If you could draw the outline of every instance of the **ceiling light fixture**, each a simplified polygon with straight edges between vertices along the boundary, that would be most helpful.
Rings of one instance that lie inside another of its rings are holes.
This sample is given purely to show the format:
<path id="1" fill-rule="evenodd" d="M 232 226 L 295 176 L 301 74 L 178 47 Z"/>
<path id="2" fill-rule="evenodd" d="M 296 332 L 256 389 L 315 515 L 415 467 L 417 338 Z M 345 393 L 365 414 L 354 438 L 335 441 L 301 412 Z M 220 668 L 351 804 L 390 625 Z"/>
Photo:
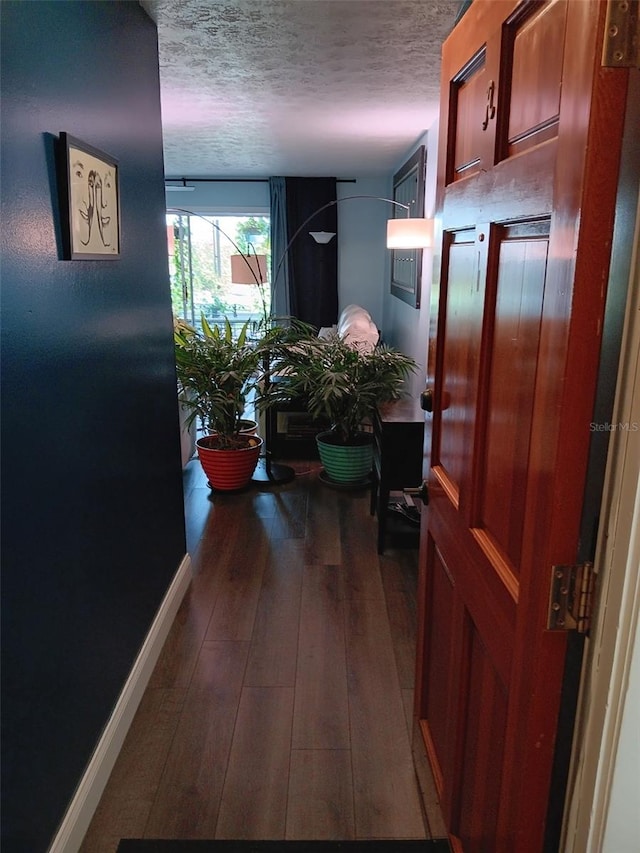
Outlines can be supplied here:
<path id="1" fill-rule="evenodd" d="M 182 192 L 193 191 L 195 187 L 186 184 L 186 178 L 181 178 L 182 184 L 169 184 L 165 183 L 165 190 L 169 192 Z"/>

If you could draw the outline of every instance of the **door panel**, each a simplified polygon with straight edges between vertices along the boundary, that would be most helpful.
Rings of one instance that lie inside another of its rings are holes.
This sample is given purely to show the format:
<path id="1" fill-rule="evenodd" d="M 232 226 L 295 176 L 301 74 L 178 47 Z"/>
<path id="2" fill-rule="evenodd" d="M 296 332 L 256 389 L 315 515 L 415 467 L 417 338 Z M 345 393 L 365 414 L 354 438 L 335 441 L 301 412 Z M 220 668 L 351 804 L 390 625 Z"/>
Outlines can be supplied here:
<path id="1" fill-rule="evenodd" d="M 437 206 L 439 245 L 429 348 L 428 381 L 433 390 L 428 508 L 421 533 L 416 708 L 455 850 L 482 853 L 539 853 L 542 849 L 566 648 L 566 635 L 545 630 L 551 566 L 576 559 L 604 297 L 627 73 L 599 68 L 605 7 L 595 0 L 474 1 L 443 47 Z"/>
<path id="2" fill-rule="evenodd" d="M 462 794 L 459 801 L 459 813 L 454 833 L 462 840 L 465 851 L 490 849 L 491 842 L 496 833 L 500 792 L 500 779 L 494 768 L 502 763 L 504 748 L 504 738 L 507 704 L 507 693 L 493 667 L 491 656 L 483 646 L 482 640 L 471 619 L 467 617 L 466 628 L 468 639 L 466 655 L 468 662 L 468 684 L 463 692 L 467 699 L 464 717 L 464 725 L 466 744 L 463 750 L 464 759 L 460 769 L 460 783 Z M 464 785 L 464 778 L 468 774 L 472 780 L 472 784 Z"/>
<path id="3" fill-rule="evenodd" d="M 427 547 L 429 551 L 429 561 L 433 568 L 429 592 L 427 599 L 427 625 L 429 654 L 425 661 L 425 670 L 428 674 L 427 682 L 435 687 L 424 696 L 424 703 L 428 725 L 425 730 L 430 739 L 432 765 L 436 775 L 441 781 L 443 772 L 451 772 L 453 765 L 453 755 L 449 748 L 453 741 L 448 730 L 450 721 L 448 705 L 449 698 L 454 690 L 449 683 L 450 679 L 456 677 L 450 640 L 451 635 L 449 626 L 455 618 L 454 607 L 456 603 L 453 586 L 453 580 L 436 547 L 433 538 L 429 538 Z M 440 685 L 440 690 L 434 686 Z"/>
<path id="4" fill-rule="evenodd" d="M 447 238 L 446 259 L 448 273 L 446 286 L 442 295 L 443 309 L 441 343 L 442 385 L 435 390 L 439 395 L 434 426 L 433 464 L 442 483 L 453 503 L 457 506 L 462 477 L 469 464 L 469 422 L 467 411 L 475 406 L 474 392 L 477 373 L 477 362 L 473 339 L 479 311 L 476 305 L 482 300 L 482 294 L 476 290 L 478 279 L 478 262 L 474 230 L 449 234 Z"/>
<path id="5" fill-rule="evenodd" d="M 506 140 L 502 140 L 502 149 L 507 156 L 512 156 L 556 135 L 559 115 L 566 15 L 566 2 L 557 2 L 536 7 L 533 3 L 520 7 L 505 26 L 503 51 L 503 79 L 501 85 L 508 98 L 508 103 L 504 108 L 508 120 Z"/>
<path id="6" fill-rule="evenodd" d="M 483 385 L 487 390 L 487 404 L 478 423 L 480 436 L 485 440 L 481 455 L 477 492 L 478 513 L 472 524 L 490 538 L 515 575 L 519 575 L 528 471 L 528 462 L 548 244 L 548 222 L 496 228 L 497 271 L 493 304 L 485 306 L 485 322 L 492 335 L 485 341 L 487 368 Z"/>
<path id="7" fill-rule="evenodd" d="M 485 60 L 486 52 L 484 46 L 460 72 L 452 83 L 452 104 L 451 119 L 452 125 L 451 140 L 453 147 L 453 181 L 468 177 L 479 171 L 482 153 L 481 138 L 476 118 L 486 98 L 487 77 Z"/>

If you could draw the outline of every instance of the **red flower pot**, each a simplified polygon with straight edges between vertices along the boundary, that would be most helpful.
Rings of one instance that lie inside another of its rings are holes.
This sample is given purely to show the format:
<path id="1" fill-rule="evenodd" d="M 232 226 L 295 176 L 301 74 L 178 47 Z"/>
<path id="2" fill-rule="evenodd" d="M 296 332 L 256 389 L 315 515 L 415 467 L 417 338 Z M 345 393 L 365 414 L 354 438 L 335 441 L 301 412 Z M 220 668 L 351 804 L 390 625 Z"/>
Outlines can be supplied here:
<path id="1" fill-rule="evenodd" d="M 211 487 L 216 490 L 223 491 L 231 491 L 243 488 L 248 484 L 254 472 L 261 450 L 263 442 L 262 438 L 252 435 L 241 435 L 237 437 L 238 446 L 231 449 L 219 447 L 219 437 L 215 435 L 201 437 L 196 443 L 199 459 Z"/>

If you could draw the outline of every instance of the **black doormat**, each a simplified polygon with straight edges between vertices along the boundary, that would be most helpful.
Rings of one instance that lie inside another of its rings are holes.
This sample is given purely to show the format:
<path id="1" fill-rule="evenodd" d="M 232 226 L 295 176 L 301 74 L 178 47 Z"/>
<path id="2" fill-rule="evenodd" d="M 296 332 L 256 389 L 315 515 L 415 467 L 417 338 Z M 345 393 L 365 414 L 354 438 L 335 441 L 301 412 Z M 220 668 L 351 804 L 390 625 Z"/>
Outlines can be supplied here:
<path id="1" fill-rule="evenodd" d="M 447 839 L 415 840 L 333 841 L 247 841 L 223 840 L 216 841 L 198 840 L 185 841 L 144 839 L 146 840 L 122 839 L 118 847 L 118 853 L 397 853 L 450 853 L 450 847 Z"/>

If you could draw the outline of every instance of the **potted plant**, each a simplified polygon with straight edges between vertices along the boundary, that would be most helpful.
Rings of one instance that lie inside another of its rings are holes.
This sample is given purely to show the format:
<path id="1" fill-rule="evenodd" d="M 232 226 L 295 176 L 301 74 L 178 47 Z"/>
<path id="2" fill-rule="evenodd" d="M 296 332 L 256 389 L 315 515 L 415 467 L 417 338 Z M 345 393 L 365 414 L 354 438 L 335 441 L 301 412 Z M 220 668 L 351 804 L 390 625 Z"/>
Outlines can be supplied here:
<path id="1" fill-rule="evenodd" d="M 262 445 L 260 436 L 243 434 L 243 414 L 248 393 L 259 385 L 262 360 L 261 342 L 248 342 L 248 322 L 235 338 L 230 322 L 225 319 L 223 329 L 216 325 L 211 326 L 203 315 L 200 332 L 180 319 L 174 325 L 175 355 L 178 380 L 183 391 L 183 405 L 189 408 L 188 424 L 200 419 L 205 434 L 195 442 L 198 456 L 211 486 L 218 490 L 234 490 L 244 487 L 250 480 L 256 465 Z"/>
<path id="2" fill-rule="evenodd" d="M 282 378 L 278 385 L 280 399 L 301 397 L 306 400 L 309 413 L 315 418 L 324 418 L 331 423 L 331 430 L 318 434 L 317 441 L 320 458 L 330 481 L 345 485 L 363 482 L 370 473 L 372 465 L 372 435 L 361 430 L 363 423 L 372 416 L 378 404 L 402 397 L 404 380 L 417 367 L 413 359 L 385 345 L 379 345 L 373 348 L 346 341 L 336 334 L 324 339 L 310 337 L 283 352 L 280 364 Z"/>

